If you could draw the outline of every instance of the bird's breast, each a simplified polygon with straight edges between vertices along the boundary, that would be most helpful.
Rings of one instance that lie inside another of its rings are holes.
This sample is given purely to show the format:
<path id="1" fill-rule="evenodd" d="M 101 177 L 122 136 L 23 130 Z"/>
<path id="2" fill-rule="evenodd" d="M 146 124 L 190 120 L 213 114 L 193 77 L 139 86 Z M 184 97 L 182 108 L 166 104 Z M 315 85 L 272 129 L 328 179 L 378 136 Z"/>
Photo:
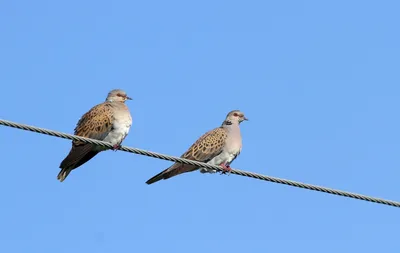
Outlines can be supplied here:
<path id="1" fill-rule="evenodd" d="M 116 131 L 122 134 L 126 135 L 129 131 L 132 124 L 132 119 L 129 113 L 130 112 L 128 112 L 121 115 L 118 116 L 120 117 L 115 117 L 114 124 L 113 124 L 115 131 Z"/>
<path id="2" fill-rule="evenodd" d="M 226 140 L 225 148 L 228 153 L 236 155 L 236 154 L 240 153 L 240 152 L 242 148 L 242 139 L 240 133 L 241 132 L 231 132 Z"/>
<path id="3" fill-rule="evenodd" d="M 118 115 L 114 115 L 114 117 L 112 129 L 104 141 L 107 141 L 114 145 L 114 144 L 118 144 L 122 142 L 125 138 L 129 132 L 130 128 L 132 124 L 132 119 L 129 113 L 129 112 L 125 113 L 119 113 Z"/>

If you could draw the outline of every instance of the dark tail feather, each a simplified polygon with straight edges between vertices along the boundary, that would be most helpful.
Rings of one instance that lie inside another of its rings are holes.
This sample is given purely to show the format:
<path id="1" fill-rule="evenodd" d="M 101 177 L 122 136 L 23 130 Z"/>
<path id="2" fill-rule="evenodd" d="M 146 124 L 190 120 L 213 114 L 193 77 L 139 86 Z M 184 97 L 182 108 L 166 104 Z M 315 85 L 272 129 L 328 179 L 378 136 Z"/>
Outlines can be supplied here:
<path id="1" fill-rule="evenodd" d="M 158 181 L 164 179 L 164 180 L 175 176 L 180 174 L 192 171 L 198 169 L 197 167 L 190 165 L 184 165 L 179 163 L 175 163 L 175 164 L 151 178 L 147 181 L 146 180 L 146 184 L 150 184 L 149 185 Z"/>
<path id="2" fill-rule="evenodd" d="M 57 176 L 57 179 L 61 182 L 63 182 L 71 171 L 73 170 L 71 169 L 63 168 L 65 169 L 61 169 L 61 170 Z"/>
<path id="3" fill-rule="evenodd" d="M 65 159 L 61 162 L 60 166 L 61 170 L 58 175 L 57 178 L 61 182 L 63 182 L 72 170 L 77 168 L 85 163 L 91 159 L 100 152 L 98 151 L 93 151 L 93 145 L 91 144 L 83 144 L 85 145 L 73 146 L 70 152 Z"/>
<path id="4" fill-rule="evenodd" d="M 150 185 L 151 184 L 163 179 L 167 179 L 165 177 L 166 171 L 169 169 L 165 170 L 154 176 L 147 181 L 146 180 L 146 184 Z"/>

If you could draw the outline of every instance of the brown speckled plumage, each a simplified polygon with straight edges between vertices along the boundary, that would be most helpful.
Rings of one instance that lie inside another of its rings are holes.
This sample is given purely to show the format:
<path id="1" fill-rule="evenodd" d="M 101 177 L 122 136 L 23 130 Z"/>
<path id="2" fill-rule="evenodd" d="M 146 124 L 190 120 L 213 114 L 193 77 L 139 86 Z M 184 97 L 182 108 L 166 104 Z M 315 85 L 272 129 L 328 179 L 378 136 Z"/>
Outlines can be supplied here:
<path id="1" fill-rule="evenodd" d="M 182 156 L 183 158 L 190 159 L 198 161 L 208 161 L 213 157 L 221 152 L 226 140 L 227 136 L 227 132 L 224 128 L 220 127 L 210 131 L 206 133 L 197 140 Z"/>
<path id="2" fill-rule="evenodd" d="M 233 146 L 238 147 L 233 151 L 234 155 L 230 160 L 227 165 L 240 153 L 241 147 L 241 143 L 240 130 L 236 136 L 236 124 L 237 126 L 237 130 L 240 122 L 248 119 L 239 111 L 236 110 L 229 113 L 222 126 L 209 131 L 200 137 L 181 157 L 187 159 L 208 163 L 213 159 L 221 154 L 224 150 L 227 151 L 226 146 L 228 144 L 233 144 Z M 151 184 L 163 179 L 167 179 L 180 174 L 193 171 L 199 169 L 198 167 L 190 165 L 186 165 L 178 163 L 175 163 L 165 170 L 151 178 L 145 183 Z M 236 146 L 236 137 L 238 137 L 238 141 Z M 229 136 L 233 136 L 235 138 L 229 138 Z M 210 171 L 201 171 L 205 173 Z M 232 126 L 234 129 L 232 132 Z"/>
<path id="3" fill-rule="evenodd" d="M 226 140 L 227 136 L 227 132 L 224 128 L 220 127 L 212 130 L 206 133 L 199 138 L 181 157 L 187 159 L 203 162 L 207 162 L 217 155 L 221 152 Z M 162 172 L 149 179 L 146 183 L 151 184 L 158 181 L 162 179 L 167 179 L 180 174 L 193 171 L 199 168 L 195 166 L 182 164 L 178 163 L 174 163 L 173 165 Z"/>
<path id="4" fill-rule="evenodd" d="M 117 141 L 120 142 L 125 138 L 129 129 L 132 120 L 128 108 L 124 102 L 130 98 L 126 96 L 125 92 L 121 90 L 112 90 L 109 94 L 105 102 L 95 106 L 82 116 L 75 127 L 74 134 L 80 136 L 104 141 L 108 141 L 112 143 L 116 136 L 122 139 Z M 65 179 L 72 170 L 87 162 L 100 152 L 107 149 L 95 145 L 78 141 L 73 141 L 71 149 L 66 158 L 61 162 L 60 166 L 61 170 L 57 177 L 62 183 Z M 127 131 L 121 136 L 112 133 L 117 131 Z M 126 123 L 125 129 L 121 129 L 120 124 L 121 126 L 121 120 Z M 120 127 L 119 129 L 115 129 L 116 127 Z"/>
<path id="5" fill-rule="evenodd" d="M 103 139 L 106 134 L 112 129 L 113 115 L 112 117 L 113 112 L 111 102 L 106 102 L 95 106 L 81 117 L 77 124 L 76 128 L 74 129 L 75 135 L 90 138 L 99 139 Z M 79 144 L 79 141 L 74 141 L 75 144 Z"/>

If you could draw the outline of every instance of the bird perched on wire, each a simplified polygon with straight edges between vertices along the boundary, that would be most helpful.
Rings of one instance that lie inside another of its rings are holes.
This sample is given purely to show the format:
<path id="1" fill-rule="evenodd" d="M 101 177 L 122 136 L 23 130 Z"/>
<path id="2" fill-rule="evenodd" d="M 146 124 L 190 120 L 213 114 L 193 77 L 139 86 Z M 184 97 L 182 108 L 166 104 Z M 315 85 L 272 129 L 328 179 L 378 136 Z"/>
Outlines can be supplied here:
<path id="1" fill-rule="evenodd" d="M 126 92 L 120 89 L 114 89 L 108 93 L 106 100 L 102 103 L 95 106 L 82 116 L 78 122 L 74 134 L 80 136 L 94 139 L 111 143 L 115 151 L 120 148 L 120 145 L 128 134 L 132 123 L 131 115 L 128 108 L 125 103 L 126 100 L 131 100 L 131 98 L 127 96 Z M 106 150 L 107 148 L 92 144 L 74 140 L 72 143 L 72 147 L 66 158 L 61 162 L 60 166 L 61 170 L 56 178 L 62 182 L 63 182 L 71 171 L 82 165 L 91 159 L 100 152 Z"/>
<path id="2" fill-rule="evenodd" d="M 193 160 L 223 167 L 224 172 L 228 172 L 231 170 L 230 165 L 240 153 L 242 148 L 242 139 L 239 126 L 241 122 L 248 120 L 241 111 L 235 110 L 228 113 L 221 126 L 206 133 L 197 140 L 181 157 L 182 158 Z M 179 163 L 175 163 L 165 170 L 151 178 L 145 183 L 151 184 L 163 179 L 167 179 L 180 174 L 193 171 L 199 169 L 197 166 L 189 165 Z M 200 173 L 214 173 L 217 171 L 207 168 L 200 168 Z"/>

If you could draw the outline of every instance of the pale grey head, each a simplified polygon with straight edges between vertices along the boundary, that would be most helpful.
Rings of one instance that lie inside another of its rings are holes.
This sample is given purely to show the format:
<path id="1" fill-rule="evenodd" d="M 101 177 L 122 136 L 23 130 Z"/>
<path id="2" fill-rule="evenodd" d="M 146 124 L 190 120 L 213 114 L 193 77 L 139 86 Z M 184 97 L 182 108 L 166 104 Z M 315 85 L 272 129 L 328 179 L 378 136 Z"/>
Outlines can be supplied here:
<path id="1" fill-rule="evenodd" d="M 249 119 L 245 117 L 244 113 L 239 110 L 233 110 L 227 114 L 226 118 L 223 123 L 223 125 L 228 125 L 235 124 L 233 123 L 239 124 L 244 121 L 246 121 Z"/>
<path id="2" fill-rule="evenodd" d="M 127 100 L 133 100 L 129 97 L 128 97 L 125 91 L 120 89 L 115 89 L 111 91 L 110 91 L 107 96 L 106 101 L 113 102 L 120 102 L 124 103 Z"/>

